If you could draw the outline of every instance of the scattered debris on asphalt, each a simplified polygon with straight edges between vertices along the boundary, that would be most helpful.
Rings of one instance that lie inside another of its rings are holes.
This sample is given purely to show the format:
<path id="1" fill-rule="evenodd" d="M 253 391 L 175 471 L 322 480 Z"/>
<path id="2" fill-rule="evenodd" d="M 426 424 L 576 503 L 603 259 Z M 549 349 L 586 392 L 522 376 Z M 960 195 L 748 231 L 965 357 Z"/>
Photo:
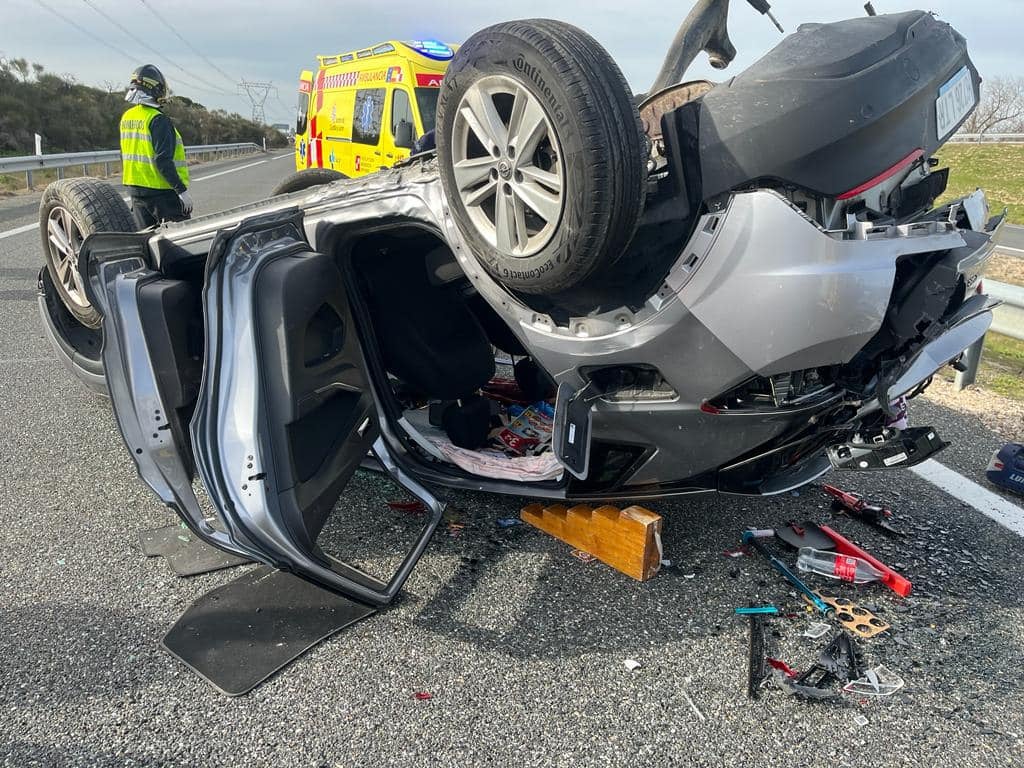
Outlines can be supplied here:
<path id="1" fill-rule="evenodd" d="M 572 556 L 585 563 L 595 562 L 598 559 L 593 555 L 578 549 L 574 549 L 570 552 Z"/>
<path id="2" fill-rule="evenodd" d="M 425 701 L 430 700 L 433 698 L 431 693 L 424 691 L 413 692 L 412 698 L 419 701 Z"/>
<path id="3" fill-rule="evenodd" d="M 859 494 L 845 491 L 824 483 L 822 489 L 833 498 L 832 506 L 833 510 L 841 512 L 854 519 L 879 529 L 892 536 L 903 536 L 902 532 L 892 527 L 888 521 L 893 518 L 893 512 L 888 508 L 870 503 Z"/>
<path id="4" fill-rule="evenodd" d="M 631 672 L 641 668 L 642 665 L 638 661 L 631 659 L 626 659 L 623 663 L 627 670 Z"/>
<path id="5" fill-rule="evenodd" d="M 854 723 L 861 728 L 869 724 L 869 719 L 862 715 L 858 715 L 853 718 Z"/>
<path id="6" fill-rule="evenodd" d="M 521 524 L 521 520 L 517 518 L 498 518 L 496 523 L 499 528 L 508 528 L 516 526 Z"/>
<path id="7" fill-rule="evenodd" d="M 863 676 L 846 684 L 842 690 L 859 695 L 878 696 L 888 696 L 893 694 L 904 687 L 904 680 L 883 665 L 880 665 L 866 671 Z"/>
<path id="8" fill-rule="evenodd" d="M 806 629 L 802 636 L 811 639 L 819 639 L 829 633 L 832 627 L 826 623 L 814 622 Z"/>
<path id="9" fill-rule="evenodd" d="M 686 690 L 682 690 L 681 694 L 686 701 L 692 711 L 699 721 L 705 722 L 707 718 L 697 706 Z"/>

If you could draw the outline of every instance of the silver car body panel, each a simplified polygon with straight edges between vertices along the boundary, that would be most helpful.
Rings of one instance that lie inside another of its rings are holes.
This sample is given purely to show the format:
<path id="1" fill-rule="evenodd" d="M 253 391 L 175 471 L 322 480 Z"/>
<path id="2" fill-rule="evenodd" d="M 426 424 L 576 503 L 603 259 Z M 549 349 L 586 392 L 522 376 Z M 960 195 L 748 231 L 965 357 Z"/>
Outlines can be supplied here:
<path id="1" fill-rule="evenodd" d="M 316 249 L 329 247 L 327 240 L 396 225 L 424 226 L 436 232 L 449 246 L 473 285 L 558 383 L 567 382 L 577 389 L 586 384 L 581 368 L 646 363 L 655 364 L 678 396 L 669 402 L 594 401 L 593 436 L 595 440 L 652 447 L 628 484 L 637 490 L 714 470 L 789 431 L 799 414 L 791 411 L 720 415 L 702 412 L 701 404 L 754 376 L 845 363 L 879 330 L 892 292 L 897 260 L 903 255 L 953 249 L 967 251 L 962 262 L 966 277 L 974 281 L 992 252 L 988 232 L 968 249 L 964 234 L 948 219 L 878 227 L 851 220 L 844 230 L 826 231 L 777 193 L 767 190 L 733 194 L 724 210 L 704 215 L 670 269 L 663 284 L 639 309 L 624 307 L 560 324 L 510 294 L 478 265 L 446 208 L 434 160 L 426 159 L 357 180 L 341 181 L 181 224 L 164 225 L 150 241 L 154 261 L 159 262 L 163 239 L 198 253 L 209 247 L 216 232 L 252 215 L 301 207 L 307 236 Z M 709 491 L 705 484 L 673 492 Z M 862 404 L 861 415 L 878 408 L 871 402 Z M 713 429 L 715 440 L 703 439 Z"/>

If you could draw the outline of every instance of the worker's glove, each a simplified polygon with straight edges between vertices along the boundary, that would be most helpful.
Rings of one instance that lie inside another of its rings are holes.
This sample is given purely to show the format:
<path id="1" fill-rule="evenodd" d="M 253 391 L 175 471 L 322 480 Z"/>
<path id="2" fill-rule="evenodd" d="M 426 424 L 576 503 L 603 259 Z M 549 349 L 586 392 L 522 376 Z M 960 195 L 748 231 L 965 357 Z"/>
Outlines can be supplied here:
<path id="1" fill-rule="evenodd" d="M 179 193 L 179 197 L 182 208 L 182 215 L 189 216 L 193 209 L 194 204 L 190 194 L 187 190 Z"/>

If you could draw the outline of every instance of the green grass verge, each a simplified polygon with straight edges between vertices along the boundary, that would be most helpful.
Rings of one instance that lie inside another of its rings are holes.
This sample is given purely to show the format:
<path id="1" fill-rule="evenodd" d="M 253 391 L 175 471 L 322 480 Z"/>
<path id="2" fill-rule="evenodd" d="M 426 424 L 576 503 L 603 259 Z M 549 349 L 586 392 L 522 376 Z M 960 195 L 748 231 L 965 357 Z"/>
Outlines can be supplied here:
<path id="1" fill-rule="evenodd" d="M 991 332 L 987 335 L 976 385 L 1008 398 L 1024 401 L 1024 342 L 997 333 Z M 941 376 L 951 382 L 956 374 L 948 367 L 941 370 Z"/>
<path id="2" fill-rule="evenodd" d="M 1009 209 L 1009 221 L 1024 225 L 1024 144 L 947 144 L 938 154 L 942 166 L 948 165 L 951 170 L 948 188 L 942 200 L 948 200 L 968 194 L 978 188 L 985 189 L 993 215 L 1001 211 L 1004 206 Z"/>

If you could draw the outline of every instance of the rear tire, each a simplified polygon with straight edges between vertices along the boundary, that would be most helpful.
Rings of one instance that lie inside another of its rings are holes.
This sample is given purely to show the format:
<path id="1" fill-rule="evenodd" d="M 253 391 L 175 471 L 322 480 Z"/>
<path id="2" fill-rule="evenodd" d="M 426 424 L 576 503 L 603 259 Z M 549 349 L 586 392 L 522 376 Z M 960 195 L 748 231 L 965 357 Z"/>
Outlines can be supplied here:
<path id="1" fill-rule="evenodd" d="M 635 102 L 622 74 L 607 52 L 590 36 L 569 24 L 547 20 L 527 20 L 494 25 L 473 35 L 462 45 L 446 72 L 439 101 L 437 139 L 442 185 L 456 224 L 484 269 L 508 288 L 530 294 L 552 295 L 586 284 L 590 287 L 601 282 L 600 272 L 618 259 L 634 234 L 646 194 L 646 147 Z"/>
<path id="2" fill-rule="evenodd" d="M 40 230 L 46 266 L 51 279 L 49 286 L 57 295 L 64 306 L 77 321 L 88 328 L 99 329 L 102 318 L 89 302 L 84 289 L 84 278 L 78 271 L 78 254 L 81 244 L 88 235 L 101 231 L 116 232 L 134 232 L 137 227 L 132 213 L 116 189 L 109 183 L 94 179 L 81 178 L 56 181 L 47 186 L 41 198 L 39 212 Z"/>
<path id="3" fill-rule="evenodd" d="M 271 197 L 291 193 L 317 186 L 348 178 L 343 174 L 335 170 L 323 168 L 310 168 L 298 171 L 288 176 L 276 185 L 271 193 Z"/>

